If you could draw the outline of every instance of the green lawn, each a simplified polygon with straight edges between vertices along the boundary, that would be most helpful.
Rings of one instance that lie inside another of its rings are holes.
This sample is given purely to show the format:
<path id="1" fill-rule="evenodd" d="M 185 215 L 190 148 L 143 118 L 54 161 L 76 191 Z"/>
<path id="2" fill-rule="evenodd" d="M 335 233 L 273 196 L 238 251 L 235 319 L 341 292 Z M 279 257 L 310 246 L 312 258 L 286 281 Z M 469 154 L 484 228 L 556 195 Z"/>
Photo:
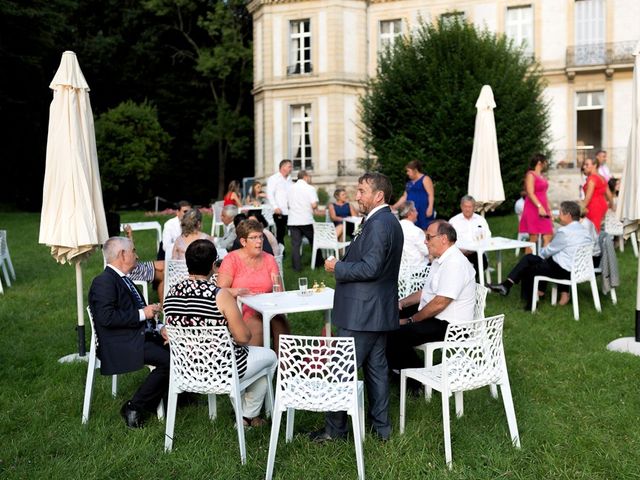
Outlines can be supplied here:
<path id="1" fill-rule="evenodd" d="M 438 396 L 427 405 L 422 398 L 409 400 L 406 435 L 397 434 L 399 408 L 398 388 L 392 387 L 391 415 L 394 433 L 387 444 L 368 436 L 364 447 L 367 477 L 382 479 L 577 478 L 599 479 L 638 478 L 640 434 L 639 357 L 608 352 L 604 346 L 616 337 L 632 335 L 636 282 L 636 260 L 630 247 L 618 257 L 623 281 L 618 291 L 619 304 L 613 307 L 609 297 L 601 297 L 603 314 L 595 313 L 587 286 L 580 286 L 580 322 L 573 321 L 571 307 L 551 307 L 546 300 L 535 315 L 522 311 L 517 289 L 507 298 L 489 295 L 486 315 L 506 313 L 504 341 L 522 448 L 518 451 L 511 446 L 502 403 L 491 398 L 487 388 L 465 394 L 465 417 L 451 420 L 454 470 L 447 470 L 444 459 L 440 401 Z M 18 279 L 0 298 L 0 319 L 3 329 L 0 344 L 0 477 L 10 479 L 176 478 L 253 479 L 264 477 L 270 428 L 247 431 L 248 463 L 241 467 L 230 403 L 219 400 L 219 417 L 213 425 L 208 421 L 206 402 L 181 409 L 177 415 L 173 453 L 163 454 L 164 424 L 152 418 L 142 431 L 127 430 L 118 414 L 120 406 L 134 390 L 145 372 L 122 376 L 117 400 L 110 397 L 110 383 L 97 375 L 90 421 L 86 428 L 80 423 L 86 364 L 59 364 L 56 359 L 75 350 L 75 269 L 54 263 L 46 247 L 38 244 L 39 214 L 0 212 L 0 228 L 8 230 L 9 245 Z M 341 442 L 320 446 L 308 442 L 305 435 L 296 435 L 291 445 L 284 444 L 283 426 L 274 475 L 280 479 L 337 479 L 357 477 L 353 444 Z M 291 315 L 293 333 L 320 334 L 322 313 Z M 322 414 L 300 412 L 296 417 L 296 432 L 303 432 L 322 425 Z M 494 235 L 516 236 L 514 218 L 489 218 Z M 152 233 L 137 232 L 136 243 L 142 259 L 150 258 L 156 245 Z M 101 255 L 95 253 L 84 267 L 85 296 L 92 278 L 102 269 Z M 310 283 L 317 279 L 333 286 L 333 280 L 320 271 L 306 270 Z M 286 258 L 285 281 L 291 289 L 297 281 Z M 141 213 L 123 214 L 123 221 L 144 220 Z M 507 271 L 517 258 L 510 252 L 504 254 Z M 307 246 L 303 262 L 309 264 L 310 253 Z"/>

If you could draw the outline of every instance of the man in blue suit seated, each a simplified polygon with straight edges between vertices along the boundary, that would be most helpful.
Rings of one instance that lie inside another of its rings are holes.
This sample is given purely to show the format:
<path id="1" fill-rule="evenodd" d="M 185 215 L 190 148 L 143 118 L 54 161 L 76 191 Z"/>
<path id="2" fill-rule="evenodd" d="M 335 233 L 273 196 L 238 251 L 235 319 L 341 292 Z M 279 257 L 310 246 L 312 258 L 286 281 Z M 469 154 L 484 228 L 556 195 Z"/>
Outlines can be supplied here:
<path id="1" fill-rule="evenodd" d="M 132 241 L 124 237 L 111 237 L 104 243 L 103 252 L 107 266 L 104 271 L 93 280 L 88 297 L 98 340 L 97 356 L 101 361 L 101 374 L 106 375 L 120 374 L 141 369 L 145 365 L 152 365 L 156 367 L 149 375 L 130 400 L 122 406 L 121 413 L 127 426 L 131 428 L 138 428 L 143 426 L 145 412 L 154 412 L 160 401 L 167 395 L 169 379 L 170 357 L 164 326 L 155 324 L 154 316 L 162 310 L 159 304 L 147 305 L 128 275 L 136 264 L 137 256 Z"/>
<path id="2" fill-rule="evenodd" d="M 332 257 L 325 261 L 325 271 L 334 273 L 336 281 L 332 322 L 338 327 L 337 334 L 341 337 L 353 337 L 355 341 L 357 364 L 362 368 L 369 401 L 369 417 L 374 432 L 381 440 L 388 440 L 391 430 L 388 415 L 389 396 L 388 367 L 385 354 L 387 333 L 399 327 L 399 315 L 397 310 L 398 294 L 397 284 L 404 239 L 400 223 L 393 215 L 388 205 L 392 192 L 391 184 L 387 176 L 377 173 L 368 173 L 359 178 L 356 198 L 361 212 L 366 216 L 341 262 Z M 325 428 L 311 434 L 312 439 L 319 442 L 347 437 L 347 416 L 345 412 L 336 412 L 325 415 Z"/>
<path id="3" fill-rule="evenodd" d="M 562 279 L 570 279 L 573 258 L 578 247 L 592 243 L 588 229 L 580 223 L 580 206 L 574 201 L 565 201 L 560 204 L 560 222 L 563 226 L 557 230 L 551 242 L 540 251 L 539 255 L 528 254 L 524 256 L 509 274 L 506 280 L 499 284 L 489 285 L 490 289 L 504 296 L 508 295 L 512 286 L 517 283 L 522 282 L 521 289 L 521 296 L 526 301 L 525 310 L 531 310 L 533 281 L 535 276 L 540 275 Z M 559 285 L 558 290 L 562 293 L 558 304 L 565 305 L 570 301 L 568 285 Z M 546 287 L 546 282 L 539 282 L 539 294 L 543 294 Z"/>

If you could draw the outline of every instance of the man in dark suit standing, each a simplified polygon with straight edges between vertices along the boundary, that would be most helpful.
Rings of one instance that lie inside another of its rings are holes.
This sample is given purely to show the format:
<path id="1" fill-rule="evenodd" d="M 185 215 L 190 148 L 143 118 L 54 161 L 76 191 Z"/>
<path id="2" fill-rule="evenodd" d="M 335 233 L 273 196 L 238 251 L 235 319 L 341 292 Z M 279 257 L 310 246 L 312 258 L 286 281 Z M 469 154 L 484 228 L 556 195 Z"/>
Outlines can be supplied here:
<path id="1" fill-rule="evenodd" d="M 334 272 L 336 282 L 332 322 L 338 326 L 338 337 L 354 337 L 358 367 L 362 367 L 369 401 L 369 418 L 374 431 L 383 441 L 390 437 L 391 428 L 388 417 L 389 391 L 388 367 L 385 351 L 388 332 L 399 328 L 399 316 L 397 308 L 398 295 L 397 284 L 404 239 L 400 223 L 393 215 L 388 205 L 392 191 L 391 183 L 386 176 L 378 173 L 367 173 L 358 179 L 357 199 L 361 213 L 367 216 L 357 232 L 342 261 L 331 258 L 325 261 L 325 271 Z M 345 412 L 328 413 L 325 420 L 325 429 L 311 434 L 312 440 L 323 441 L 346 437 L 347 431 L 347 416 Z"/>
<path id="2" fill-rule="evenodd" d="M 132 428 L 142 427 L 145 412 L 153 412 L 162 398 L 166 396 L 168 391 L 170 360 L 169 351 L 165 344 L 166 334 L 163 325 L 155 325 L 154 316 L 162 310 L 159 305 L 146 305 L 128 275 L 135 265 L 137 257 L 133 243 L 126 237 L 111 237 L 104 243 L 103 252 L 107 266 L 104 271 L 93 280 L 88 297 L 98 339 L 98 357 L 101 361 L 101 374 L 106 375 L 120 374 L 141 369 L 145 364 L 156 366 L 130 400 L 122 406 L 121 413 L 127 425 Z"/>

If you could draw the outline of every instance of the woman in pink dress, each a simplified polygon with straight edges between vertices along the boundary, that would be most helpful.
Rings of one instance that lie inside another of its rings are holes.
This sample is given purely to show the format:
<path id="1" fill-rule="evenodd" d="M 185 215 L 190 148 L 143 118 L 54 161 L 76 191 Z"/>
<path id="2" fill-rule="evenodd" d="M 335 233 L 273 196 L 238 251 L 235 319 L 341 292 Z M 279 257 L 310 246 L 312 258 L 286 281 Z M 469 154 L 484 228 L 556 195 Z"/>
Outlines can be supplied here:
<path id="1" fill-rule="evenodd" d="M 241 222 L 236 228 L 236 234 L 242 247 L 227 254 L 222 262 L 218 272 L 217 283 L 219 287 L 242 288 L 248 289 L 252 294 L 269 293 L 273 291 L 274 281 L 278 281 L 281 291 L 283 287 L 278 266 L 273 255 L 263 252 L 261 243 L 264 241 L 262 224 L 258 221 L 249 219 Z M 257 311 L 243 305 L 243 318 L 251 332 L 251 339 L 249 345 L 263 346 L 263 332 L 262 317 Z M 271 320 L 271 327 L 274 349 L 277 354 L 279 335 L 291 332 L 284 316 L 278 315 Z"/>
<path id="2" fill-rule="evenodd" d="M 537 242 L 539 235 L 542 235 L 543 246 L 546 246 L 551 240 L 553 233 L 553 227 L 551 219 L 551 212 L 549 207 L 547 198 L 548 182 L 542 174 L 547 168 L 548 164 L 546 157 L 541 154 L 535 154 L 532 158 L 524 181 L 526 194 L 523 212 L 520 220 L 519 229 L 519 233 L 528 233 L 531 242 Z"/>
<path id="3" fill-rule="evenodd" d="M 612 194 L 605 179 L 598 173 L 598 161 L 588 158 L 584 160 L 583 168 L 584 172 L 587 176 L 587 180 L 583 187 L 585 195 L 583 205 L 586 209 L 586 217 L 592 222 L 598 233 L 600 233 L 602 221 L 606 213 L 613 198 Z"/>

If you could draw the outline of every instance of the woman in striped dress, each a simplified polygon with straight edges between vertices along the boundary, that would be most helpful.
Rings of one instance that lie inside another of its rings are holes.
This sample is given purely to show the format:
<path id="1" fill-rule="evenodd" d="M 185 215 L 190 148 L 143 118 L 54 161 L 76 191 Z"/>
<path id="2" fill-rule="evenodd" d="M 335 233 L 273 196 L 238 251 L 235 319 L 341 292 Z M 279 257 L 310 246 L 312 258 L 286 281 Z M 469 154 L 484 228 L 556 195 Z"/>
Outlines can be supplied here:
<path id="1" fill-rule="evenodd" d="M 243 320 L 235 299 L 229 289 L 220 289 L 210 279 L 217 256 L 216 247 L 209 240 L 196 240 L 190 244 L 185 253 L 185 258 L 189 274 L 189 278 L 171 287 L 164 302 L 165 322 L 170 325 L 188 326 L 226 326 L 231 334 L 235 352 L 238 374 L 240 378 L 253 375 L 258 371 L 269 365 L 274 370 L 276 363 L 276 356 L 272 350 L 262 347 L 247 345 L 251 338 L 251 332 Z M 262 377 L 246 388 L 242 396 L 242 406 L 245 426 L 261 426 L 266 422 L 259 416 L 267 389 L 267 379 Z"/>

